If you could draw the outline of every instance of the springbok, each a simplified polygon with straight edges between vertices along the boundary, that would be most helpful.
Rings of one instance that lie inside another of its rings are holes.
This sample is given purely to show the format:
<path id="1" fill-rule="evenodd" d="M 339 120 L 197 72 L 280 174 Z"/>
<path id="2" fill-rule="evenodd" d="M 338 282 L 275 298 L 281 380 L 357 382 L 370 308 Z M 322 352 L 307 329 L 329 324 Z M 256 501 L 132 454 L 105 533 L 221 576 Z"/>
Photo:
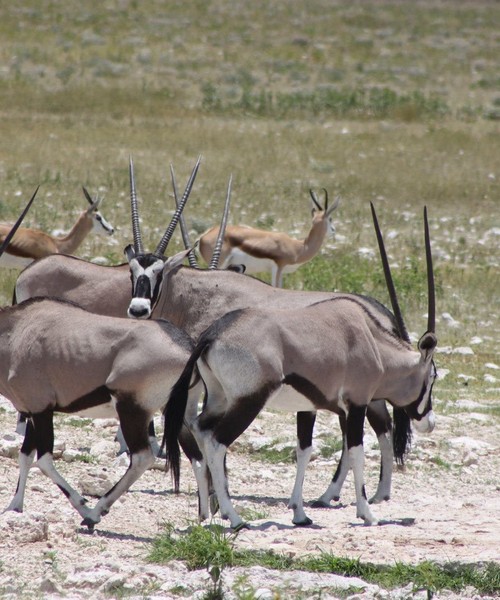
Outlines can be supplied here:
<path id="1" fill-rule="evenodd" d="M 429 432 L 434 428 L 431 393 L 436 374 L 433 356 L 437 343 L 435 332 L 435 295 L 427 213 L 424 209 L 425 240 L 428 280 L 428 326 L 418 343 L 418 351 L 413 350 L 400 311 L 373 203 L 372 213 L 387 283 L 400 335 L 396 336 L 356 298 L 342 295 L 301 308 L 288 309 L 254 308 L 232 311 L 213 323 L 200 337 L 183 373 L 173 388 L 164 411 L 165 429 L 163 442 L 176 487 L 179 481 L 180 457 L 177 438 L 184 423 L 190 428 L 209 468 L 222 516 L 229 519 L 232 528 L 241 528 L 245 523 L 233 507 L 228 491 L 225 461 L 228 446 L 242 434 L 263 408 L 273 407 L 288 411 L 326 410 L 343 414 L 346 422 L 346 442 L 355 483 L 357 514 L 368 526 L 377 523 L 366 498 L 364 480 L 363 426 L 367 409 L 373 399 L 387 399 L 391 404 L 405 409 L 418 431 Z M 188 396 L 192 379 L 199 374 L 206 389 L 202 412 L 192 422 L 184 413 L 195 414 Z M 199 492 L 201 515 L 208 516 L 208 481 Z M 295 516 L 298 510 L 303 514 L 303 501 L 295 487 L 291 502 Z"/>
<path id="2" fill-rule="evenodd" d="M 53 236 L 39 229 L 25 228 L 20 227 L 0 259 L 0 267 L 13 268 L 23 268 L 36 260 L 51 254 L 65 253 L 63 254 L 73 254 L 88 234 L 92 231 L 109 235 L 114 234 L 114 229 L 103 217 L 99 211 L 103 198 L 96 197 L 94 201 L 84 186 L 83 189 L 84 196 L 90 204 L 89 208 L 80 213 L 76 222 L 67 235 L 60 237 Z M 0 242 L 4 239 L 12 225 L 0 224 Z"/>
<path id="3" fill-rule="evenodd" d="M 303 264 L 309 261 L 320 251 L 324 238 L 328 235 L 333 236 L 335 231 L 331 217 L 332 212 L 339 206 L 340 198 L 336 199 L 333 205 L 328 206 L 328 193 L 325 188 L 325 205 L 322 207 L 315 193 L 310 189 L 310 193 L 313 203 L 311 228 L 305 239 L 301 240 L 290 237 L 287 233 L 264 230 L 240 225 L 227 226 L 221 253 L 221 266 L 225 269 L 228 265 L 237 264 L 244 264 L 247 273 L 271 272 L 273 286 L 281 288 L 283 283 L 283 275 L 293 272 Z M 199 251 L 204 260 L 208 263 L 213 252 L 219 231 L 219 227 L 213 227 L 199 237 Z"/>
<path id="4" fill-rule="evenodd" d="M 15 292 L 16 300 L 21 301 L 34 296 L 52 296 L 74 301 L 92 311 L 103 314 L 125 315 L 142 318 L 166 318 L 196 339 L 210 324 L 230 310 L 252 306 L 281 308 L 305 306 L 338 295 L 330 292 L 307 292 L 278 289 L 256 279 L 220 269 L 198 270 L 196 261 L 192 267 L 165 265 L 163 257 L 156 257 L 156 267 L 135 265 L 132 275 L 133 297 L 130 301 L 130 278 L 125 266 L 105 267 L 70 257 L 60 255 L 45 258 L 27 268 L 18 278 Z M 393 459 L 402 462 L 409 446 L 409 421 L 404 411 L 394 409 L 393 449 L 390 442 L 392 423 L 384 401 L 380 400 L 369 404 L 367 417 L 377 436 L 381 449 L 381 474 L 379 486 L 371 501 L 377 503 L 390 498 Z M 312 450 L 312 440 L 315 417 L 315 412 L 297 412 L 297 481 L 302 481 Z M 338 500 L 343 483 L 348 471 L 347 454 L 344 450 L 338 467 L 328 488 L 318 501 L 321 505 L 328 506 L 332 500 Z M 389 329 L 397 333 L 397 326 L 391 313 L 374 299 L 353 295 Z M 140 275 L 144 275 L 150 280 L 147 286 L 138 285 Z M 137 217 L 135 217 L 134 237 L 140 236 Z M 130 198 L 138 197 L 134 190 Z M 136 205 L 132 212 L 137 215 Z"/>

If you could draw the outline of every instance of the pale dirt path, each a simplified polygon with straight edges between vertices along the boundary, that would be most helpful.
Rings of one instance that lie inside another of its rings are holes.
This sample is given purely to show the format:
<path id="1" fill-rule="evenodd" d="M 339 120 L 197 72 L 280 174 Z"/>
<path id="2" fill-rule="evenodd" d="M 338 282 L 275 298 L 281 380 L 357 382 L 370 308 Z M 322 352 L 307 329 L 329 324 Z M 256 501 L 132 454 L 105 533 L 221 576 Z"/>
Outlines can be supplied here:
<path id="1" fill-rule="evenodd" d="M 294 416 L 265 413 L 253 424 L 228 459 L 231 494 L 236 504 L 255 516 L 251 528 L 241 532 L 236 541 L 236 547 L 271 549 L 294 556 L 323 551 L 337 555 L 384 563 L 434 561 L 500 561 L 500 437 L 496 420 L 481 414 L 472 417 L 462 412 L 452 416 L 440 416 L 433 435 L 417 437 L 405 472 L 394 472 L 392 500 L 374 507 L 375 514 L 388 524 L 367 528 L 355 517 L 354 494 L 351 477 L 346 481 L 340 509 L 305 509 L 315 523 L 309 528 L 294 528 L 286 504 L 292 488 L 294 465 L 271 465 L 259 462 L 257 453 L 248 449 L 263 436 L 294 441 Z M 183 461 L 181 492 L 177 497 L 171 491 L 170 477 L 159 469 L 148 471 L 112 509 L 91 535 L 79 526 L 79 517 L 56 487 L 35 468 L 30 474 L 24 515 L 0 514 L 0 597 L 14 586 L 17 592 L 49 587 L 48 594 L 54 581 L 64 597 L 97 597 L 91 583 L 81 584 L 85 573 L 99 571 L 99 566 L 115 574 L 126 571 L 129 582 L 157 580 L 167 572 L 145 563 L 149 543 L 167 521 L 183 528 L 196 520 L 197 507 L 194 482 L 188 463 Z M 114 427 L 77 428 L 65 426 L 62 419 L 55 436 L 65 441 L 66 447 L 87 448 L 104 439 L 113 440 Z M 305 489 L 306 502 L 313 500 L 323 492 L 333 472 L 335 461 L 315 458 L 307 471 Z M 114 482 L 124 467 L 114 467 L 112 458 L 103 458 L 99 465 L 57 460 L 57 467 L 77 488 L 79 479 L 90 471 L 105 468 Z M 11 458 L 0 457 L 0 506 L 5 507 L 12 496 L 17 479 L 17 461 Z M 40 541 L 22 541 L 18 520 L 38 514 L 49 529 Z M 368 493 L 375 489 L 378 475 L 378 451 L 368 431 L 366 468 Z M 15 414 L 4 410 L 0 415 L 0 438 L 14 430 Z M 330 415 L 320 415 L 317 434 L 330 429 L 338 434 L 338 426 Z M 179 581 L 187 581 L 190 576 L 180 564 L 169 568 Z M 401 519 L 415 519 L 412 525 L 402 526 Z"/>

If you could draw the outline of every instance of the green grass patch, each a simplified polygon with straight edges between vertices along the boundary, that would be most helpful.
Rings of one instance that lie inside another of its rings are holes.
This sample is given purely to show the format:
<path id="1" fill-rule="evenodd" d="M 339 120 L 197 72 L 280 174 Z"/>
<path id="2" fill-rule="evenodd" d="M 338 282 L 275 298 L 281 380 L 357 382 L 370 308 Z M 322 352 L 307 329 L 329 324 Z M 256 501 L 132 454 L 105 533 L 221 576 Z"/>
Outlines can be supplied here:
<path id="1" fill-rule="evenodd" d="M 205 527 L 198 525 L 192 526 L 186 534 L 175 534 L 173 525 L 167 525 L 165 532 L 155 539 L 148 557 L 149 562 L 166 563 L 173 559 L 185 561 L 189 569 L 217 569 L 219 582 L 224 568 L 232 566 L 250 567 L 257 565 L 276 570 L 299 570 L 318 573 L 333 573 L 348 577 L 358 577 L 369 583 L 377 584 L 386 589 L 407 586 L 410 582 L 415 590 L 426 590 L 430 593 L 446 590 L 458 592 L 469 586 L 473 587 L 481 594 L 495 594 L 500 592 L 500 565 L 492 562 L 478 564 L 446 563 L 441 565 L 427 560 L 417 565 L 398 563 L 391 565 L 382 565 L 361 562 L 360 560 L 334 556 L 327 552 L 298 559 L 271 551 L 236 550 L 235 545 L 236 533 L 226 533 L 223 527 L 216 525 Z"/>

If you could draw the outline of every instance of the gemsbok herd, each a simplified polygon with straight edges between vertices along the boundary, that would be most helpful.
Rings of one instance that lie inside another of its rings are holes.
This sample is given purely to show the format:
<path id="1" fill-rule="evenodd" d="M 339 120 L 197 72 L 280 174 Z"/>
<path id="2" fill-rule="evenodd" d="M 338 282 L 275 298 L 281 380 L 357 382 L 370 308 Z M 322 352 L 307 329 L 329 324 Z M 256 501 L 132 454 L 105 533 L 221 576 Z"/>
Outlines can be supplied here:
<path id="1" fill-rule="evenodd" d="M 340 462 L 326 490 L 311 506 L 324 507 L 338 499 L 349 469 L 353 471 L 357 516 L 369 525 L 378 523 L 370 505 L 390 499 L 394 460 L 402 464 L 410 447 L 411 423 L 420 433 L 433 430 L 432 389 L 437 374 L 433 359 L 436 347 L 434 282 L 427 210 L 423 214 L 428 287 L 428 325 L 414 350 L 401 313 L 375 209 L 371 203 L 372 216 L 392 311 L 371 297 L 352 293 L 284 290 L 282 277 L 318 254 L 325 237 L 335 231 L 330 217 L 339 204 L 338 199 L 329 207 L 327 190 L 323 207 L 312 189 L 313 212 L 311 230 L 303 241 L 281 233 L 227 224 L 232 184 L 229 179 L 221 224 L 206 231 L 193 244 L 182 216 L 201 164 L 199 157 L 180 198 L 172 166 L 170 170 L 176 207 L 170 222 L 153 253 L 145 251 L 142 239 L 133 161 L 129 162 L 130 196 L 133 243 L 125 248 L 126 263 L 115 266 L 102 266 L 71 255 L 96 223 L 108 234 L 114 231 L 98 212 L 100 201 L 83 192 L 90 204 L 66 238 L 55 238 L 41 231 L 19 227 L 36 196 L 36 191 L 15 225 L 0 225 L 0 266 L 26 266 L 16 281 L 13 305 L 0 309 L 0 393 L 12 402 L 24 423 L 17 489 L 7 509 L 22 512 L 29 471 L 34 462 L 59 487 L 82 518 L 82 524 L 92 530 L 113 505 L 163 452 L 177 492 L 180 478 L 180 447 L 192 465 L 198 488 L 199 520 L 203 521 L 218 511 L 234 530 L 246 525 L 231 503 L 226 466 L 227 449 L 264 409 L 295 412 L 297 432 L 295 481 L 289 502 L 295 526 L 312 524 L 304 509 L 303 483 L 311 454 L 316 413 L 323 409 L 338 416 L 344 443 Z M 115 416 L 119 422 L 119 440 L 130 456 L 127 472 L 90 508 L 86 499 L 61 476 L 53 459 L 55 412 L 80 414 L 92 418 Z M 381 454 L 379 485 L 370 500 L 365 492 L 363 437 L 365 416 L 377 436 Z M 186 249 L 167 257 L 168 246 L 178 222 Z M 161 412 L 165 426 L 160 449 L 154 430 L 153 417 Z M 247 274 L 271 269 L 272 286 Z M 208 267 L 199 267 L 196 251 L 204 260 Z"/>

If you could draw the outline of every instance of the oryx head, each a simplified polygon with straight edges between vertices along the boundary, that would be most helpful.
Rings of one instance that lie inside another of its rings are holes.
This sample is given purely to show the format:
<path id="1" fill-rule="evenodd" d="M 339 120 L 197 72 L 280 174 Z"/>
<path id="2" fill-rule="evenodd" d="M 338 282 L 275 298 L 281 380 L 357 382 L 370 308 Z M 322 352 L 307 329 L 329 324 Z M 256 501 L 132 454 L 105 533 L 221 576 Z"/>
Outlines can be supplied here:
<path id="1" fill-rule="evenodd" d="M 335 234 L 335 229 L 331 215 L 335 209 L 340 205 L 340 197 L 336 197 L 334 203 L 330 206 L 328 206 L 329 202 L 328 191 L 323 187 L 325 198 L 324 206 L 321 205 L 315 192 L 311 189 L 309 190 L 312 201 L 312 212 L 313 224 L 317 222 L 325 221 L 327 225 L 327 235 L 331 237 Z"/>
<path id="2" fill-rule="evenodd" d="M 99 208 L 102 202 L 103 198 L 99 198 L 96 194 L 95 200 L 92 199 L 86 188 L 82 186 L 83 194 L 91 206 L 86 211 L 86 216 L 92 220 L 92 232 L 109 235 L 114 235 L 114 229 L 110 223 L 106 221 L 99 211 Z"/>
<path id="3" fill-rule="evenodd" d="M 143 248 L 142 240 L 140 231 L 134 170 L 132 159 L 130 159 L 129 167 L 131 194 L 131 207 L 134 244 L 126 247 L 124 251 L 130 266 L 132 285 L 132 299 L 128 309 L 128 316 L 134 318 L 149 318 L 160 294 L 163 277 L 165 270 L 171 270 L 183 262 L 189 252 L 185 250 L 167 259 L 165 252 L 190 193 L 201 161 L 201 155 L 192 172 L 181 200 L 162 238 L 153 253 L 146 253 Z"/>
<path id="4" fill-rule="evenodd" d="M 406 388 L 404 408 L 418 431 L 424 433 L 432 431 L 435 424 L 435 418 L 432 408 L 432 389 L 437 373 L 433 358 L 437 343 L 435 332 L 435 290 L 427 211 L 425 206 L 424 211 L 424 222 L 428 288 L 428 320 L 427 331 L 420 339 L 418 343 L 418 349 L 420 353 L 420 359 L 413 374 L 401 385 Z M 371 202 L 372 215 L 374 223 L 386 280 L 393 310 L 401 338 L 410 343 L 408 332 L 404 323 L 397 298 L 383 241 L 374 207 Z"/>

